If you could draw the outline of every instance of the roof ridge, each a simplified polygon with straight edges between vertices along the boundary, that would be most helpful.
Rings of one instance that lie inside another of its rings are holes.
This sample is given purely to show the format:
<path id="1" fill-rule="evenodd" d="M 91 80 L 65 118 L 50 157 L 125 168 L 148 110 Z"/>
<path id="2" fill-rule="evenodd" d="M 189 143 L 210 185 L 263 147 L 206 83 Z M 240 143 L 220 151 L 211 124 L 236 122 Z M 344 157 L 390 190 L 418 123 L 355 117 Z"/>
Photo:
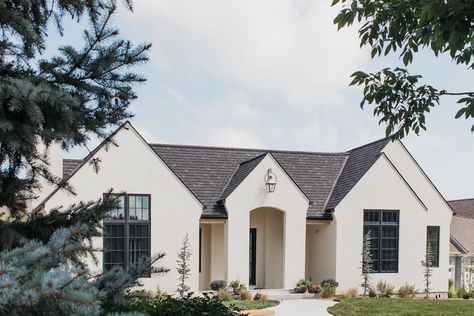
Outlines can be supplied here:
<path id="1" fill-rule="evenodd" d="M 267 152 L 262 154 L 261 154 L 255 157 L 244 161 L 240 163 L 239 162 L 239 166 L 241 166 L 247 163 L 249 163 L 253 161 L 269 154 L 269 152 Z"/>
<path id="2" fill-rule="evenodd" d="M 328 204 L 331 198 L 337 183 L 346 165 L 349 155 L 344 158 L 344 161 L 336 177 L 326 200 L 324 204 L 323 210 L 326 210 Z"/>
<path id="3" fill-rule="evenodd" d="M 256 148 L 234 147 L 216 146 L 194 145 L 167 144 L 163 143 L 149 143 L 150 146 L 164 147 L 185 148 L 210 149 L 222 150 L 245 151 L 250 151 L 270 153 L 296 153 L 301 154 L 324 155 L 348 155 L 349 153 L 348 151 L 334 152 L 322 152 L 298 150 L 290 150 L 272 149 Z"/>
<path id="4" fill-rule="evenodd" d="M 351 152 L 356 150 L 361 149 L 368 146 L 373 145 L 379 142 L 386 141 L 390 141 L 390 139 L 386 137 L 379 139 L 363 145 L 350 149 L 349 152 Z"/>

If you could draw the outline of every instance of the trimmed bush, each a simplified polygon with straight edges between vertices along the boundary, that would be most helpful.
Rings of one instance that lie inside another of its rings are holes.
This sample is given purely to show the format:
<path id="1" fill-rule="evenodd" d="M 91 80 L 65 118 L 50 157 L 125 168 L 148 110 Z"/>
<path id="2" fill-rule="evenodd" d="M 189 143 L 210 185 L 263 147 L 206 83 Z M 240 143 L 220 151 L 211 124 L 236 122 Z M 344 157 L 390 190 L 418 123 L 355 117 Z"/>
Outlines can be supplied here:
<path id="1" fill-rule="evenodd" d="M 149 300 L 139 300 L 132 302 L 105 301 L 102 304 L 104 314 L 115 313 L 129 313 L 134 312 L 147 314 L 151 316 L 199 316 L 203 315 L 224 316 L 234 316 L 238 314 L 234 307 L 224 305 L 221 300 L 212 299 L 206 292 L 203 297 L 193 297 L 189 294 L 182 298 L 176 298 L 169 296 L 162 296 L 162 297 Z"/>
<path id="2" fill-rule="evenodd" d="M 469 299 L 470 298 L 470 294 L 468 293 L 464 293 L 463 295 L 463 299 Z"/>
<path id="3" fill-rule="evenodd" d="M 324 298 L 328 298 L 334 296 L 336 288 L 337 288 L 339 284 L 333 279 L 326 279 L 321 282 L 321 287 L 322 291 L 321 291 L 323 299 Z"/>
<path id="4" fill-rule="evenodd" d="M 404 284 L 406 285 L 401 286 L 398 291 L 398 296 L 401 298 L 414 298 L 415 296 L 417 291 L 416 290 L 415 285 Z"/>
<path id="5" fill-rule="evenodd" d="M 226 288 L 227 284 L 228 283 L 224 280 L 213 280 L 210 285 L 211 289 L 215 291 L 219 291 L 221 289 Z"/>

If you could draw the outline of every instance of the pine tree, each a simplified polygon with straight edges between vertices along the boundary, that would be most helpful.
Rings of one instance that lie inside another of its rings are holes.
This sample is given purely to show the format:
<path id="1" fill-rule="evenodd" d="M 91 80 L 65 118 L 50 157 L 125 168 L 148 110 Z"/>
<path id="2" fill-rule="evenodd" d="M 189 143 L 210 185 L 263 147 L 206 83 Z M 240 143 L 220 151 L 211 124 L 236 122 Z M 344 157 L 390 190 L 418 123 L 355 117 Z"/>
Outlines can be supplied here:
<path id="1" fill-rule="evenodd" d="M 427 298 L 429 298 L 429 294 L 431 290 L 431 283 L 432 269 L 434 258 L 434 256 L 432 250 L 431 245 L 428 241 L 426 249 L 425 258 L 422 262 L 422 266 L 424 267 L 424 273 L 423 271 L 424 277 L 425 288 L 424 290 L 426 299 Z"/>
<path id="2" fill-rule="evenodd" d="M 100 250 L 92 249 L 92 238 L 101 236 L 101 223 L 107 212 L 116 206 L 116 200 L 109 195 L 96 202 L 82 202 L 65 209 L 61 208 L 29 214 L 25 212 L 27 200 L 34 198 L 41 178 L 64 189 L 74 190 L 50 172 L 48 154 L 38 149 L 40 144 L 47 147 L 56 141 L 67 151 L 75 146 L 86 146 L 90 137 L 104 138 L 110 128 L 121 123 L 132 115 L 127 110 L 131 101 L 137 97 L 133 89 L 135 85 L 144 81 L 143 77 L 130 71 L 132 67 L 148 61 L 149 44 L 134 46 L 128 40 L 120 39 L 118 30 L 111 26 L 111 19 L 116 9 L 116 0 L 82 0 L 40 1 L 6 0 L 0 2 L 0 206 L 5 207 L 13 217 L 5 221 L 0 220 L 0 315 L 99 315 L 101 299 L 123 300 L 126 289 L 140 285 L 138 278 L 146 272 L 150 274 L 168 272 L 167 268 L 153 266 L 164 254 L 156 254 L 127 271 L 115 268 L 98 275 L 91 275 L 84 259 Z M 76 19 L 87 18 L 90 26 L 84 32 L 84 45 L 80 49 L 66 44 L 58 48 L 58 55 L 47 59 L 43 56 L 49 31 L 48 27 L 53 24 L 62 36 L 64 17 Z M 125 6 L 132 10 L 131 0 L 124 0 Z M 99 160 L 92 160 L 96 167 Z"/>
<path id="3" fill-rule="evenodd" d="M 143 77 L 130 71 L 132 67 L 148 61 L 147 52 L 150 48 L 149 44 L 134 46 L 128 40 L 120 39 L 118 30 L 111 26 L 111 18 L 116 9 L 116 0 L 80 0 L 43 1 L 3 0 L 0 5 L 0 207 L 6 206 L 14 216 L 20 216 L 25 209 L 26 201 L 35 197 L 34 192 L 39 186 L 38 179 L 43 178 L 51 183 L 63 186 L 69 190 L 73 190 L 50 172 L 48 156 L 38 149 L 40 144 L 48 146 L 54 142 L 60 143 L 63 149 L 68 150 L 75 146 L 86 145 L 89 138 L 94 136 L 104 138 L 109 128 L 132 116 L 127 110 L 131 101 L 137 97 L 132 86 L 145 81 Z M 47 58 L 43 56 L 50 25 L 55 25 L 58 31 L 63 35 L 63 21 L 65 17 L 88 19 L 90 26 L 84 33 L 84 45 L 81 49 L 65 44 L 59 48 L 57 56 Z M 131 0 L 125 0 L 125 5 L 132 10 Z M 24 170 L 28 170 L 28 176 L 24 177 Z"/>
<path id="4" fill-rule="evenodd" d="M 179 275 L 179 282 L 177 291 L 180 297 L 184 297 L 187 291 L 189 291 L 190 287 L 186 285 L 186 280 L 189 278 L 191 269 L 190 264 L 190 258 L 192 254 L 190 249 L 189 237 L 187 233 L 183 239 L 181 248 L 178 254 L 177 267 L 177 271 Z"/>
<path id="5" fill-rule="evenodd" d="M 372 239 L 370 230 L 366 234 L 365 233 L 363 239 L 362 262 L 361 260 L 362 268 L 361 266 L 362 272 L 362 283 L 361 285 L 363 289 L 363 295 L 365 298 L 367 294 L 371 287 L 370 274 L 374 272 L 372 267 L 373 261 L 371 250 L 371 239 Z"/>

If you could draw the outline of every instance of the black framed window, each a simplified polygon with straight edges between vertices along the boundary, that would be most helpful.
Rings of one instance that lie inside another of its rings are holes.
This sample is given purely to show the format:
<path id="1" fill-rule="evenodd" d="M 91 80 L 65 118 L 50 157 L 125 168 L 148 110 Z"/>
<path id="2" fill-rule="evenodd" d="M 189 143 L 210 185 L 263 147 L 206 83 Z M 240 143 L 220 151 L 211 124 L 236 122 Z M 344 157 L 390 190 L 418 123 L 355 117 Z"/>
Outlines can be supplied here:
<path id="1" fill-rule="evenodd" d="M 431 262 L 431 266 L 434 267 L 439 267 L 439 254 L 440 232 L 440 226 L 427 226 L 427 242 L 426 247 L 428 250 L 428 243 L 429 243 L 431 250 L 433 261 Z"/>
<path id="2" fill-rule="evenodd" d="M 364 210 L 364 227 L 363 231 L 364 235 L 370 232 L 371 236 L 371 250 L 373 262 L 372 267 L 374 273 L 398 273 L 399 233 L 399 210 Z"/>
<path id="3" fill-rule="evenodd" d="M 150 226 L 150 207 L 151 203 L 150 195 L 144 194 L 124 194 L 118 196 L 119 204 L 118 208 L 110 211 L 108 215 L 104 220 L 104 228 L 103 247 L 104 255 L 103 266 L 104 270 L 109 270 L 114 266 L 119 266 L 126 270 L 138 263 L 145 257 L 151 258 L 151 250 L 150 239 L 151 235 Z"/>

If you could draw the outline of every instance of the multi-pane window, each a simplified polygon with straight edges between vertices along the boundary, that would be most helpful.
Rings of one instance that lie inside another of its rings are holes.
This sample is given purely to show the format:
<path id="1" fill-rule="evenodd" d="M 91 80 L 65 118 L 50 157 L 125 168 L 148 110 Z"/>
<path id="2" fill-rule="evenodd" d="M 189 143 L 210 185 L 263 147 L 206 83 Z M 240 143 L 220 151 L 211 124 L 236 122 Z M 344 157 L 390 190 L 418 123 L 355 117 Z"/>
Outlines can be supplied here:
<path id="1" fill-rule="evenodd" d="M 429 243 L 432 257 L 431 267 L 439 267 L 439 254 L 440 232 L 440 226 L 427 226 L 427 243 L 426 247 L 428 251 L 428 245 Z"/>
<path id="2" fill-rule="evenodd" d="M 142 261 L 144 257 L 150 258 L 150 195 L 130 194 L 123 194 L 118 197 L 119 204 L 117 208 L 110 211 L 108 215 L 104 220 L 104 229 L 103 246 L 104 252 L 104 270 L 108 270 L 115 266 L 120 266 L 125 270 Z"/>
<path id="3" fill-rule="evenodd" d="M 373 261 L 372 268 L 375 273 L 394 273 L 398 272 L 398 255 L 399 215 L 399 211 L 377 210 L 364 210 L 364 235 L 370 232 L 371 240 L 371 245 L 370 249 Z"/>

